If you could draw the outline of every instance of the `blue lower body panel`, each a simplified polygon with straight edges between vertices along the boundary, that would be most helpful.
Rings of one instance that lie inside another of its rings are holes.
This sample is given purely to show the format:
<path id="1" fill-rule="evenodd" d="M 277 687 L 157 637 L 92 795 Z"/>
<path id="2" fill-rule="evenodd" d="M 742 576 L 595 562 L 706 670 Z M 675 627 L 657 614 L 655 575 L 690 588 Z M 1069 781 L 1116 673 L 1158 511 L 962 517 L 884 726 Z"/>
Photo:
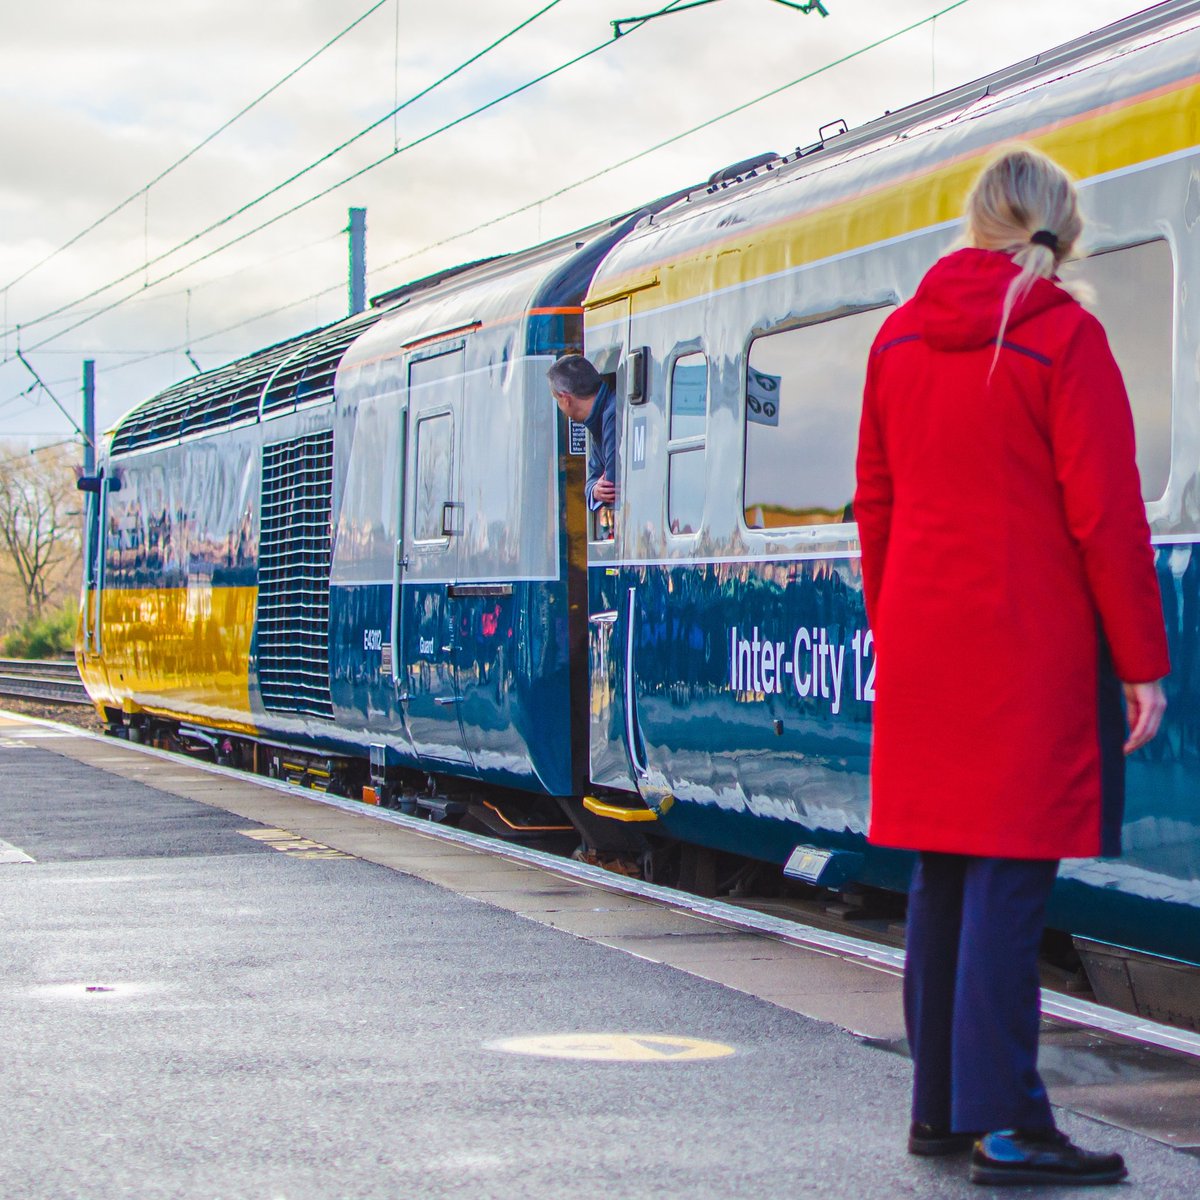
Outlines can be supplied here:
<path id="1" fill-rule="evenodd" d="M 399 762 L 415 768 L 538 793 L 565 795 L 571 793 L 571 702 L 568 664 L 565 588 L 555 582 L 519 582 L 487 594 L 457 594 L 445 584 L 412 583 L 402 588 L 394 654 L 392 641 L 393 595 L 391 585 L 371 584 L 331 588 L 331 687 L 337 731 L 362 747 L 383 741 L 394 747 Z"/>
<path id="2" fill-rule="evenodd" d="M 663 831 L 686 841 L 782 864 L 798 844 L 862 852 L 861 882 L 903 890 L 912 865 L 909 855 L 866 845 L 875 646 L 865 619 L 858 559 L 848 557 L 794 561 L 593 567 L 589 573 L 589 612 L 612 618 L 590 630 L 592 779 L 612 787 L 636 787 L 650 800 L 671 793 L 676 802 L 660 820 Z M 1051 925 L 1069 932 L 1200 963 L 1200 726 L 1200 698 L 1192 665 L 1200 639 L 1200 607 L 1186 582 L 1200 573 L 1200 561 L 1177 572 L 1180 547 L 1161 547 L 1158 558 L 1175 671 L 1168 683 L 1169 709 L 1157 741 L 1128 760 L 1122 858 L 1064 862 L 1049 909 Z"/>

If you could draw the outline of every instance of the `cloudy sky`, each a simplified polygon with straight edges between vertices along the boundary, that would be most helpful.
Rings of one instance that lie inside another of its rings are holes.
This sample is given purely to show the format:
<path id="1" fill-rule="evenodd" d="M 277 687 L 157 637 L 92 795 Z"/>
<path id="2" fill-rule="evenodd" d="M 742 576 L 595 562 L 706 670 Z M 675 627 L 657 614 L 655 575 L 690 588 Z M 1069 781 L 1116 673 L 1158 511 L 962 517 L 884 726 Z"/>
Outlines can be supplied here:
<path id="1" fill-rule="evenodd" d="M 529 245 L 706 177 L 722 165 L 766 150 L 785 151 L 814 142 L 821 124 L 843 117 L 852 126 L 1060 43 L 1144 7 L 1135 0 L 965 0 L 930 22 L 954 0 L 824 0 L 830 17 L 801 14 L 771 0 L 722 0 L 653 21 L 613 42 L 610 21 L 662 9 L 668 0 L 271 0 L 250 6 L 242 0 L 43 0 L 6 8 L 0 72 L 0 436 L 46 443 L 71 434 L 70 424 L 15 355 L 17 348 L 68 411 L 78 413 L 82 359 L 95 358 L 100 424 L 108 426 L 132 405 L 193 371 L 186 352 L 206 369 L 345 313 L 347 208 L 368 209 L 368 295 L 464 260 Z M 596 47 L 585 59 L 442 134 L 438 128 Z M 540 11 L 541 15 L 451 79 L 390 117 L 394 109 Z M 677 135 L 795 80 L 796 85 L 687 137 Z M 294 75 L 242 116 L 241 111 L 295 70 Z M 865 47 L 920 22 L 919 26 L 870 50 Z M 377 127 L 335 154 L 335 148 L 378 122 Z M 380 160 L 384 162 L 342 186 L 340 181 Z M 167 170 L 234 118 L 181 165 Z M 327 154 L 327 161 L 280 186 Z"/>

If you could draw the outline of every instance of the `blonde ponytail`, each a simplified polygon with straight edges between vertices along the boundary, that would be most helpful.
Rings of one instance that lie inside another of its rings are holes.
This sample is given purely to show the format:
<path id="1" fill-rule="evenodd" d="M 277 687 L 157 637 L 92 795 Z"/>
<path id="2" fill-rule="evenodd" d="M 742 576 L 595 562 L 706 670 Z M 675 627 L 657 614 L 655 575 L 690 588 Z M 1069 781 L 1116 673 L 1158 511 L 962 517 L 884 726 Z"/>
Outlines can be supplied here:
<path id="1" fill-rule="evenodd" d="M 1039 278 L 1053 278 L 1060 264 L 1071 256 L 1083 229 L 1076 190 L 1068 174 L 1051 159 L 1030 147 L 1018 146 L 1007 149 L 985 169 L 976 182 L 966 204 L 967 242 L 974 247 L 1008 253 L 1020 270 L 1006 293 L 996 344 L 998 353 L 1013 309 Z"/>

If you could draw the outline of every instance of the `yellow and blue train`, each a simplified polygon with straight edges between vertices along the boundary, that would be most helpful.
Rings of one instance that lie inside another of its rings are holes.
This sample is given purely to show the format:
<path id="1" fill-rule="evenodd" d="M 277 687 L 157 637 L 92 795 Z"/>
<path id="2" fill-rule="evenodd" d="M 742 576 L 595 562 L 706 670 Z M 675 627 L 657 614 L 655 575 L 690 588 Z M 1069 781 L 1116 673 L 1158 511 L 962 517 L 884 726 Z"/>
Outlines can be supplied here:
<path id="1" fill-rule="evenodd" d="M 592 848 L 654 856 L 667 843 L 776 864 L 820 886 L 904 888 L 904 857 L 865 845 L 875 646 L 864 616 L 852 496 L 856 432 L 867 349 L 880 323 L 954 240 L 969 184 L 996 147 L 1018 138 L 1049 152 L 1079 179 L 1088 221 L 1086 257 L 1072 268 L 1089 282 L 1128 383 L 1174 665 L 1165 731 L 1131 763 L 1123 858 L 1063 864 L 1051 919 L 1144 1008 L 1180 1019 L 1179 988 L 1200 960 L 1200 733 L 1196 670 L 1200 612 L 1200 3 L 1173 0 L 993 76 L 791 153 L 746 160 L 698 187 L 566 238 L 420 280 L 376 300 L 369 311 L 181 383 L 133 410 L 111 433 L 92 484 L 78 662 L 93 698 L 117 733 L 171 737 L 226 758 L 434 812 L 468 812 L 514 837 L 566 828 Z M 616 386 L 620 501 L 599 520 L 583 505 L 584 433 L 556 413 L 544 379 L 547 365 L 570 351 L 585 352 Z"/>

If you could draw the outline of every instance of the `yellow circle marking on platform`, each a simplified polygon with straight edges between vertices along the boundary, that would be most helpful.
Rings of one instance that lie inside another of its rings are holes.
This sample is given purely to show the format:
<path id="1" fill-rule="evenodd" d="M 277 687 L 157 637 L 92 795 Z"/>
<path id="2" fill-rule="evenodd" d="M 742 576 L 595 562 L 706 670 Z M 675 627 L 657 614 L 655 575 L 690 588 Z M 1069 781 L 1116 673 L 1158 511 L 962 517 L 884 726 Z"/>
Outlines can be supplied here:
<path id="1" fill-rule="evenodd" d="M 270 828 L 237 830 L 244 836 L 256 840 L 293 858 L 316 859 L 336 859 L 353 858 L 354 856 L 284 830 Z"/>
<path id="2" fill-rule="evenodd" d="M 693 1061 L 726 1057 L 735 1054 L 734 1047 L 725 1044 L 693 1038 L 654 1034 L 574 1033 L 513 1038 L 491 1043 L 488 1048 L 504 1052 L 550 1058 L 616 1062 L 670 1062 Z"/>

